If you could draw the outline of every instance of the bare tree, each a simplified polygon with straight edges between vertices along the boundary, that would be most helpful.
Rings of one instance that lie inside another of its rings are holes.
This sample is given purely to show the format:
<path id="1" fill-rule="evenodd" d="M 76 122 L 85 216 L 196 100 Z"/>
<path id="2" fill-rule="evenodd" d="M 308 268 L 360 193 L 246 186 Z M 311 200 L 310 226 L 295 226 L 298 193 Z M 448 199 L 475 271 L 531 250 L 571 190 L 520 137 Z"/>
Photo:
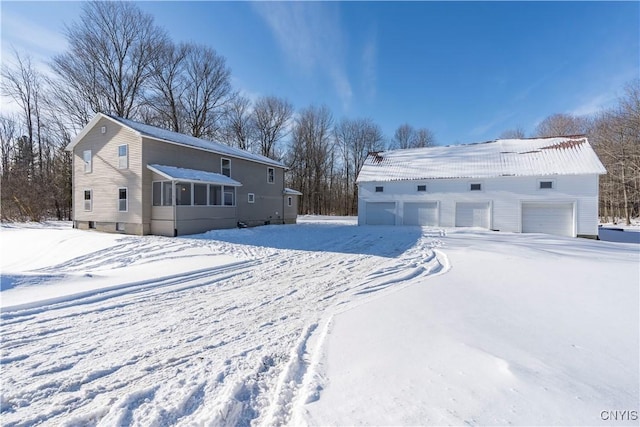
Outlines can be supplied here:
<path id="1" fill-rule="evenodd" d="M 435 143 L 435 138 L 432 131 L 426 128 L 421 128 L 417 130 L 410 125 L 406 123 L 397 127 L 391 142 L 391 148 L 397 149 L 418 148 L 433 146 Z"/>
<path id="2" fill-rule="evenodd" d="M 65 53 L 55 56 L 51 64 L 52 69 L 67 86 L 65 103 L 73 103 L 79 101 L 80 105 L 73 105 L 72 111 L 80 113 L 86 110 L 86 102 L 94 112 L 104 112 L 127 118 L 133 117 L 143 102 L 143 88 L 150 75 L 152 62 L 166 39 L 166 33 L 155 25 L 152 16 L 144 13 L 133 3 L 118 1 L 101 2 L 96 1 L 83 3 L 80 19 L 66 28 L 66 36 L 70 49 Z"/>
<path id="3" fill-rule="evenodd" d="M 518 139 L 525 138 L 525 134 L 524 129 L 520 126 L 514 127 L 516 128 L 506 130 L 501 133 L 499 137 L 501 139 Z"/>
<path id="4" fill-rule="evenodd" d="M 357 188 L 355 184 L 355 180 L 367 155 L 371 151 L 383 150 L 383 135 L 379 126 L 369 119 L 349 119 L 345 118 L 338 123 L 334 128 L 334 137 L 342 155 L 342 162 L 344 187 L 344 194 L 341 194 L 342 199 L 339 204 L 342 209 L 341 213 L 347 215 L 354 215 L 357 211 Z"/>
<path id="5" fill-rule="evenodd" d="M 223 141 L 229 145 L 237 147 L 244 150 L 252 151 L 252 142 L 255 130 L 252 125 L 251 116 L 251 101 L 247 98 L 240 95 L 236 94 L 228 104 L 225 110 L 223 131 L 221 136 Z"/>
<path id="6" fill-rule="evenodd" d="M 535 137 L 571 136 L 572 135 L 585 135 L 588 129 L 588 119 L 584 117 L 575 116 L 568 114 L 561 114 L 554 114 L 544 119 L 536 128 L 533 135 Z"/>
<path id="7" fill-rule="evenodd" d="M 230 98 L 231 93 L 230 76 L 230 70 L 226 65 L 226 60 L 210 47 L 199 45 L 189 45 L 186 59 L 185 74 L 185 90 L 183 98 L 183 103 L 185 107 L 185 116 L 186 132 L 196 137 L 216 138 L 222 124 L 221 119 L 225 104 Z"/>
<path id="8" fill-rule="evenodd" d="M 301 199 L 300 208 L 302 212 L 321 214 L 327 213 L 331 195 L 329 190 L 330 170 L 332 166 L 333 140 L 331 136 L 332 122 L 332 114 L 326 106 L 318 107 L 312 106 L 301 111 L 295 122 L 289 156 L 289 163 L 291 170 L 291 181 L 295 187 L 301 189 L 303 195 Z"/>
<path id="9" fill-rule="evenodd" d="M 257 142 L 259 153 L 267 157 L 278 157 L 276 144 L 290 132 L 289 125 L 293 112 L 293 107 L 287 100 L 272 96 L 267 96 L 258 99 L 255 103 L 252 115 L 252 124 Z"/>

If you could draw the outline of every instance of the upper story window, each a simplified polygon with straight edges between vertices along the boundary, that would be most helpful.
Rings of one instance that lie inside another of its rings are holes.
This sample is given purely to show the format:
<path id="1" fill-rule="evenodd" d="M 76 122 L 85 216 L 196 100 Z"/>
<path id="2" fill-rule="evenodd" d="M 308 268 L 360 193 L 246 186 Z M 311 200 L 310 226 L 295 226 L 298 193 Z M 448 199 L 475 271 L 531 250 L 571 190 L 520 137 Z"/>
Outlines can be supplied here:
<path id="1" fill-rule="evenodd" d="M 470 186 L 470 191 L 482 191 L 482 184 L 480 183 L 471 183 Z"/>
<path id="2" fill-rule="evenodd" d="M 92 171 L 92 151 L 90 150 L 87 150 L 83 151 L 84 171 L 86 173 L 91 173 Z"/>
<path id="3" fill-rule="evenodd" d="M 554 187 L 554 182 L 552 181 L 539 181 L 539 189 L 553 189 Z"/>
<path id="4" fill-rule="evenodd" d="M 267 170 L 267 182 L 270 183 L 274 183 L 275 181 L 275 169 L 271 167 L 268 167 Z"/>
<path id="5" fill-rule="evenodd" d="M 420 192 L 426 192 L 426 185 L 417 185 L 417 191 Z"/>
<path id="6" fill-rule="evenodd" d="M 118 146 L 118 168 L 121 169 L 127 169 L 128 167 L 128 145 L 124 144 L 126 145 L 122 145 Z"/>
<path id="7" fill-rule="evenodd" d="M 229 159 L 223 158 L 221 160 L 221 174 L 227 176 L 227 177 L 231 177 L 231 162 Z"/>
<path id="8" fill-rule="evenodd" d="M 384 191 L 384 187 L 382 186 L 376 186 L 375 188 L 375 192 L 382 192 Z"/>

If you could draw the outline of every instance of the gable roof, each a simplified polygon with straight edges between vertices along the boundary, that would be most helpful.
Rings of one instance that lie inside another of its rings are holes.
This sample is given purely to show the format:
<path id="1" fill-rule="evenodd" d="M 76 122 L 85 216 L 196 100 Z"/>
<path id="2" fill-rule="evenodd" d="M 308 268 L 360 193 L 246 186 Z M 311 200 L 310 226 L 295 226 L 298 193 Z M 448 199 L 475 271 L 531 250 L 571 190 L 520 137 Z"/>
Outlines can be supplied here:
<path id="1" fill-rule="evenodd" d="M 218 173 L 177 167 L 154 164 L 146 166 L 148 169 L 170 180 L 177 180 L 187 182 L 204 183 L 228 186 L 233 186 L 238 187 L 243 185 L 241 183 L 226 176 Z"/>
<path id="2" fill-rule="evenodd" d="M 536 176 L 559 175 L 605 174 L 606 170 L 584 136 L 526 139 L 504 139 L 483 143 L 396 150 L 369 154 L 362 167 L 356 182 L 457 178 L 484 178 L 506 176 Z"/>
<path id="3" fill-rule="evenodd" d="M 105 118 L 124 126 L 145 137 L 168 143 L 185 146 L 239 159 L 247 160 L 285 169 L 287 168 L 283 163 L 258 154 L 253 153 L 213 141 L 203 139 L 175 132 L 123 118 L 101 113 L 97 113 L 94 117 L 72 141 L 66 148 L 67 151 L 72 151 L 75 146 L 99 121 L 100 119 Z"/>

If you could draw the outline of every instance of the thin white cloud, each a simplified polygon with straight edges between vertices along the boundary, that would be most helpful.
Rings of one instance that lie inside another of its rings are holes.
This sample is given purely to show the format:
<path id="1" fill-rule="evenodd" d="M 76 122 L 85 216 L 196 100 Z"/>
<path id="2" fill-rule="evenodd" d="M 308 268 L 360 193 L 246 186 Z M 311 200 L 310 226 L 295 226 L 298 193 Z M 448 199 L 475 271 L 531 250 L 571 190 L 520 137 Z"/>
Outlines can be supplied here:
<path id="1" fill-rule="evenodd" d="M 364 92 L 369 101 L 373 101 L 376 96 L 377 71 L 376 67 L 377 55 L 377 48 L 375 36 L 371 36 L 364 46 L 362 57 L 363 75 L 363 80 L 362 80 Z"/>
<path id="2" fill-rule="evenodd" d="M 61 30 L 59 32 L 46 28 L 31 21 L 26 17 L 3 11 L 2 16 L 2 55 L 11 54 L 12 47 L 21 52 L 29 52 L 37 62 L 46 62 L 53 56 L 66 50 L 67 48 L 67 41 Z"/>
<path id="3" fill-rule="evenodd" d="M 338 96 L 341 100 L 345 109 L 349 107 L 352 97 L 352 90 L 345 66 L 345 56 L 342 49 L 345 44 L 345 38 L 341 29 L 338 4 L 319 2 L 259 2 L 254 4 L 254 8 L 267 24 L 285 55 L 296 66 L 308 73 L 320 72 L 330 79 Z"/>
<path id="4" fill-rule="evenodd" d="M 476 126 L 470 131 L 470 135 L 474 137 L 480 137 L 484 135 L 491 130 L 496 130 L 497 125 L 502 125 L 517 114 L 514 112 L 502 112 L 487 122 Z"/>

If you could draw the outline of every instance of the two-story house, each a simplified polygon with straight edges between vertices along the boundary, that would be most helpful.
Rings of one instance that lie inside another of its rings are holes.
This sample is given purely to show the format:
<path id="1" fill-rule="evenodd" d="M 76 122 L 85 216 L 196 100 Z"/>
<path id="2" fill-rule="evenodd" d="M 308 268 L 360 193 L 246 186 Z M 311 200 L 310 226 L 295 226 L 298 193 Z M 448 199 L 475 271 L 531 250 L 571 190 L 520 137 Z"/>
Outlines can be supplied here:
<path id="1" fill-rule="evenodd" d="M 286 166 L 279 161 L 222 144 L 166 130 L 126 119 L 98 113 L 66 148 L 73 153 L 73 207 L 74 227 L 138 235 L 151 234 L 170 236 L 198 233 L 213 229 L 270 224 L 296 223 L 297 214 L 297 197 L 302 193 L 285 188 L 284 177 Z"/>

